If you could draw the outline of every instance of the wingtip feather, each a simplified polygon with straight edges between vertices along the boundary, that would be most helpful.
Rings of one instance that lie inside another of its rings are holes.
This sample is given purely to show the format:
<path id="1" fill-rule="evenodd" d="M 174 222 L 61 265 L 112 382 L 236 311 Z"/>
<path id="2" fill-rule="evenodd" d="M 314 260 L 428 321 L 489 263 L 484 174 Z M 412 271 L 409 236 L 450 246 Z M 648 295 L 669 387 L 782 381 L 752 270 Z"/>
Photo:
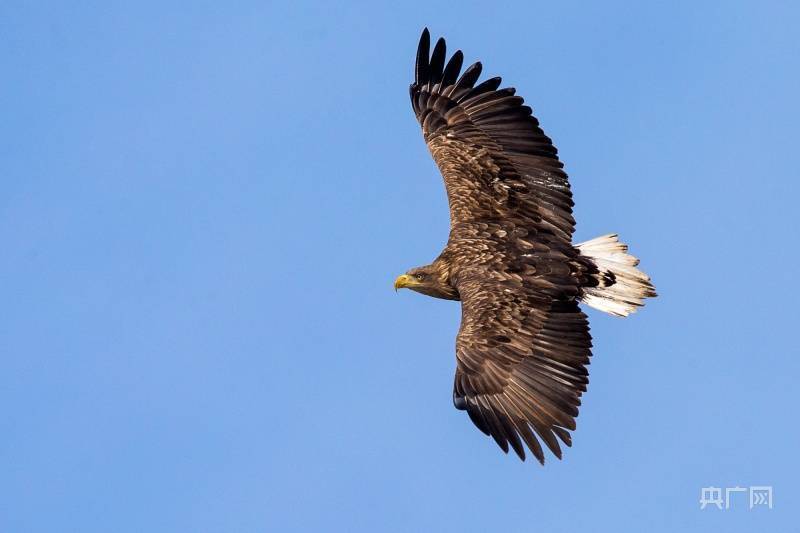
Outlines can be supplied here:
<path id="1" fill-rule="evenodd" d="M 430 34 L 427 27 L 425 27 L 421 35 L 418 47 L 415 68 L 415 85 L 422 85 L 426 83 L 429 76 L 429 61 L 430 39 Z"/>

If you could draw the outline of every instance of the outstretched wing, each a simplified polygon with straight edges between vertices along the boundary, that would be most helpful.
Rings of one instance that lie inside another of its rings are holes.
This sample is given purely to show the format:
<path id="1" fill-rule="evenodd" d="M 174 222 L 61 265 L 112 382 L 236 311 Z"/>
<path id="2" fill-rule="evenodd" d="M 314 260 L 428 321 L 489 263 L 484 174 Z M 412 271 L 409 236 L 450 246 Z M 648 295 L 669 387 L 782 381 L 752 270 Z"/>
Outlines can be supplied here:
<path id="1" fill-rule="evenodd" d="M 498 76 L 476 85 L 482 69 L 481 63 L 472 64 L 459 78 L 463 60 L 462 52 L 457 50 L 445 65 L 446 47 L 444 39 L 439 39 L 429 56 L 430 34 L 425 28 L 419 43 L 414 82 L 410 88 L 411 101 L 416 116 L 422 127 L 425 140 L 444 177 L 450 206 L 451 226 L 463 221 L 501 219 L 511 216 L 524 219 L 529 230 L 548 233 L 569 242 L 574 228 L 571 193 L 567 177 L 551 140 L 544 134 L 531 110 L 512 88 L 498 89 L 502 80 Z"/>
<path id="2" fill-rule="evenodd" d="M 533 282 L 526 282 L 497 271 L 488 272 L 478 266 L 461 273 L 457 286 L 462 302 L 462 321 L 456 343 L 457 365 L 454 388 L 454 402 L 457 408 L 466 410 L 474 424 L 486 434 L 491 436 L 506 453 L 510 447 L 525 460 L 524 442 L 539 462 L 544 463 L 544 454 L 538 439 L 542 440 L 557 457 L 562 458 L 558 439 L 568 446 L 572 445 L 569 430 L 574 430 L 580 398 L 588 383 L 587 366 L 591 355 L 591 340 L 587 319 L 574 299 L 562 300 L 554 299 Z M 561 276 L 555 275 L 541 283 L 551 283 Z"/>

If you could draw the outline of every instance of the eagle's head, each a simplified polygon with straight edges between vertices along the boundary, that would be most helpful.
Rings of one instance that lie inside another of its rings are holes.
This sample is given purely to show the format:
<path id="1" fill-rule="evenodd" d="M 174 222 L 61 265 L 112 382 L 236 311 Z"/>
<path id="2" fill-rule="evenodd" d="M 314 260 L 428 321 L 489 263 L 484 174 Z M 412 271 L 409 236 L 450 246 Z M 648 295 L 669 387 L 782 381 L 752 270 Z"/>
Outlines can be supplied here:
<path id="1" fill-rule="evenodd" d="M 436 263 L 411 269 L 407 272 L 397 277 L 394 283 L 395 290 L 402 288 L 407 288 L 425 295 L 443 299 L 458 300 L 459 298 L 458 294 L 454 287 L 449 283 L 449 274 L 447 269 Z"/>

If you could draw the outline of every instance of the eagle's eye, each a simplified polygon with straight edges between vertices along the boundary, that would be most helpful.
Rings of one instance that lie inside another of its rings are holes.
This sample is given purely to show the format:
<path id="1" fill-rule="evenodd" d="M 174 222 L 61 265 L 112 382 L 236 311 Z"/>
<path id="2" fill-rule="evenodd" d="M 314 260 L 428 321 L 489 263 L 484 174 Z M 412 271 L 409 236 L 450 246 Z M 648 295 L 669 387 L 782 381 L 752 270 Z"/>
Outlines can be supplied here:
<path id="1" fill-rule="evenodd" d="M 425 279 L 425 275 L 422 273 L 417 273 L 413 276 L 419 281 L 423 281 Z"/>

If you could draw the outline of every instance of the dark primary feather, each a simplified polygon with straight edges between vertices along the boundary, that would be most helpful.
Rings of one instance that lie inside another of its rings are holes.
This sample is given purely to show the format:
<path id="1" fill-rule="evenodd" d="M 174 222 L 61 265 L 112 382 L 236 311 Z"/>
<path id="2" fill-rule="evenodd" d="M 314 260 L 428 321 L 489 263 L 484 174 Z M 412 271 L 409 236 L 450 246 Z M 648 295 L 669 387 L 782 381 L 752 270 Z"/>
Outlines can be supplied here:
<path id="1" fill-rule="evenodd" d="M 430 36 L 429 31 L 425 28 L 419 42 L 416 61 L 415 74 L 416 84 L 424 84 L 428 81 Z"/>
<path id="2" fill-rule="evenodd" d="M 461 90 L 467 90 L 472 88 L 482 72 L 482 63 L 477 62 L 466 69 L 455 85 L 453 92 L 448 95 L 452 98 L 457 98 L 459 95 L 454 91 Z"/>
<path id="3" fill-rule="evenodd" d="M 443 74 L 441 83 L 443 87 L 449 87 L 455 83 L 459 75 L 463 62 L 463 55 L 460 50 L 455 53 L 448 62 Z"/>
<path id="4" fill-rule="evenodd" d="M 541 441 L 559 458 L 561 454 L 560 442 L 570 447 L 581 395 L 586 390 L 591 344 L 587 319 L 576 302 L 585 268 L 571 242 L 574 226 L 571 191 L 557 151 L 522 98 L 511 88 L 500 89 L 501 79 L 496 76 L 476 85 L 482 70 L 481 62 L 473 64 L 459 77 L 464 55 L 458 50 L 445 65 L 446 45 L 440 38 L 429 57 L 430 36 L 426 28 L 420 39 L 414 81 L 410 88 L 411 102 L 426 142 L 444 178 L 450 207 L 451 231 L 447 246 L 441 257 L 462 300 L 462 322 L 456 343 L 457 365 L 454 387 L 454 405 L 465 411 L 480 430 L 491 436 L 504 451 L 511 449 L 524 460 L 526 446 L 540 462 L 545 461 Z"/>
<path id="5" fill-rule="evenodd" d="M 444 38 L 437 39 L 437 41 L 430 59 L 429 66 L 430 70 L 429 81 L 429 86 L 430 86 L 440 83 L 442 76 L 446 52 L 446 46 Z"/>

